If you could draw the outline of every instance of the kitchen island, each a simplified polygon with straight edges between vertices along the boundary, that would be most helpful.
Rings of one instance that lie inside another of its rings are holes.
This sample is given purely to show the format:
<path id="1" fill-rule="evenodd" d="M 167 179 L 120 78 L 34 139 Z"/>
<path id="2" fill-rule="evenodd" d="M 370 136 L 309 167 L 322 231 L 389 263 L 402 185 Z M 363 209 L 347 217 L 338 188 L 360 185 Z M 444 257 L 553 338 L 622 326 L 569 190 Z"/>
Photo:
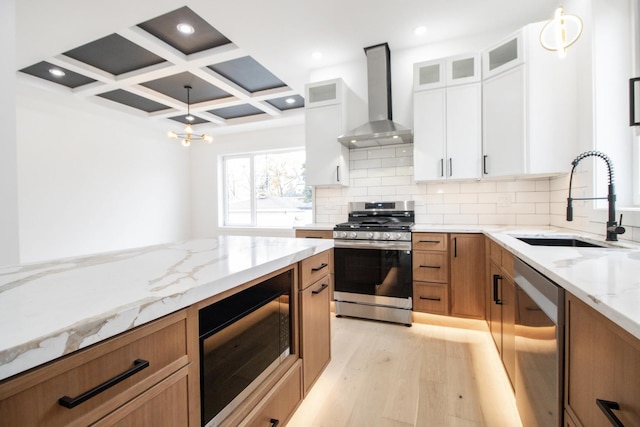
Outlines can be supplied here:
<path id="1" fill-rule="evenodd" d="M 4 379 L 94 344 L 226 291 L 334 247 L 332 240 L 229 236 L 210 238 L 37 263 L 0 268 L 0 380 Z"/>

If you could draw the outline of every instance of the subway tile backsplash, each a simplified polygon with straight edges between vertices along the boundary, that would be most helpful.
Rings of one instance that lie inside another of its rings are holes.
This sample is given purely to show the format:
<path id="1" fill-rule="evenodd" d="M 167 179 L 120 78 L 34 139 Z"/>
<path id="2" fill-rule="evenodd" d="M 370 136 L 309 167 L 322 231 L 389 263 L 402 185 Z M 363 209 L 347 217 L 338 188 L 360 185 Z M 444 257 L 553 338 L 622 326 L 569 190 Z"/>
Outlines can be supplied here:
<path id="1" fill-rule="evenodd" d="M 413 179 L 413 166 L 413 148 L 412 143 L 398 146 L 350 150 L 350 186 L 345 188 L 315 188 L 315 222 L 332 224 L 347 221 L 348 201 L 399 200 L 415 200 L 416 222 L 423 224 L 446 225 L 503 225 L 530 228 L 550 226 L 569 228 L 577 231 L 604 235 L 605 210 L 594 211 L 590 202 L 574 201 L 574 222 L 566 222 L 565 217 L 569 175 L 548 178 L 495 180 L 496 181 L 416 183 Z M 572 192 L 574 197 L 588 197 L 590 175 L 579 169 L 574 176 Z M 640 224 L 640 212 L 627 212 L 624 217 L 634 216 L 625 225 L 628 232 L 618 237 L 622 240 L 640 241 L 640 227 L 628 224 L 633 221 L 635 225 Z"/>
<path id="2" fill-rule="evenodd" d="M 486 225 L 541 226 L 550 224 L 550 194 L 557 190 L 551 187 L 549 178 L 467 182 L 416 183 L 413 179 L 413 168 L 421 165 L 413 165 L 413 144 L 405 144 L 397 146 L 350 150 L 350 188 L 315 188 L 315 220 L 319 223 L 336 223 L 347 221 L 347 205 L 349 201 L 393 200 L 414 200 L 416 207 L 416 221 L 423 224 L 462 225 Z"/>

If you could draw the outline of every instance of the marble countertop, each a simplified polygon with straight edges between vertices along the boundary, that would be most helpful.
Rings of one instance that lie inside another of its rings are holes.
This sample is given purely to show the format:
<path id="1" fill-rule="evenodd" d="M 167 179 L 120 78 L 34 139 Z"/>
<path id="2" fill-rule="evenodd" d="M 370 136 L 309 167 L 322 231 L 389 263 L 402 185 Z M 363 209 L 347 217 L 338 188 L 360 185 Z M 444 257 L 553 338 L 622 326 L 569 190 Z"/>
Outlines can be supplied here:
<path id="1" fill-rule="evenodd" d="M 0 267 L 0 380 L 24 371 L 171 313 L 333 247 L 333 240 L 230 236 L 221 236 L 216 238 L 204 239 L 31 264 Z"/>
<path id="2" fill-rule="evenodd" d="M 489 237 L 519 258 L 605 316 L 640 340 L 640 247 L 631 243 L 621 242 L 604 242 L 602 237 L 595 237 L 585 234 L 554 229 L 540 230 L 507 229 L 496 232 L 484 232 Z M 517 237 L 577 237 L 601 243 L 615 245 L 607 248 L 559 247 L 534 246 L 517 239 Z"/>

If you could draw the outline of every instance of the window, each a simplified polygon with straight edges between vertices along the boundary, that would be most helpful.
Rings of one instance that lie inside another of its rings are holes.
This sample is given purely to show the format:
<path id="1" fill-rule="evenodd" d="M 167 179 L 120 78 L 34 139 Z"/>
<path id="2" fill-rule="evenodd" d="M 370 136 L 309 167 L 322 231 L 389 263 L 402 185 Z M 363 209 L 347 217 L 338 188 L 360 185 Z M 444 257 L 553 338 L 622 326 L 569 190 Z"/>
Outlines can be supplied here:
<path id="1" fill-rule="evenodd" d="M 271 227 L 289 227 L 312 222 L 311 188 L 305 185 L 305 152 L 300 150 L 281 152 L 265 152 L 223 157 L 223 186 L 224 226 Z"/>

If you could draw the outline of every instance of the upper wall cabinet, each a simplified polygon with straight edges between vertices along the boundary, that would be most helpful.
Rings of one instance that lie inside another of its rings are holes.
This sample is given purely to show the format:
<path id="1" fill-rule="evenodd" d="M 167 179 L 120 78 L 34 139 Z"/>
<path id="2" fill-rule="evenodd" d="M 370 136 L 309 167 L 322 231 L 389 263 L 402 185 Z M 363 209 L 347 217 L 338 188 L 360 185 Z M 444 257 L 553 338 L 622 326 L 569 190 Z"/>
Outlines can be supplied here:
<path id="1" fill-rule="evenodd" d="M 337 137 L 346 132 L 347 90 L 342 79 L 335 79 L 306 85 L 305 130 L 306 165 L 306 184 L 314 186 L 349 186 L 349 149 L 338 142 Z"/>
<path id="2" fill-rule="evenodd" d="M 483 52 L 482 108 L 483 118 L 483 177 L 487 178 L 526 175 L 550 175 L 569 172 L 570 162 L 577 151 L 577 71 L 575 55 L 568 54 L 566 58 L 560 60 L 554 52 L 547 51 L 540 45 L 538 37 L 543 23 L 535 23 L 528 26 Z"/>
<path id="3" fill-rule="evenodd" d="M 450 86 L 480 81 L 480 55 L 476 54 L 462 55 L 414 64 L 414 91 L 428 90 L 446 86 Z"/>
<path id="4" fill-rule="evenodd" d="M 421 90 L 414 92 L 414 175 L 416 181 L 432 181 L 480 179 L 481 133 L 481 94 L 479 55 L 467 55 L 414 65 L 414 82 L 425 81 L 423 77 L 427 74 L 424 70 L 436 65 L 443 71 L 441 77 L 442 81 L 413 86 Z"/>

